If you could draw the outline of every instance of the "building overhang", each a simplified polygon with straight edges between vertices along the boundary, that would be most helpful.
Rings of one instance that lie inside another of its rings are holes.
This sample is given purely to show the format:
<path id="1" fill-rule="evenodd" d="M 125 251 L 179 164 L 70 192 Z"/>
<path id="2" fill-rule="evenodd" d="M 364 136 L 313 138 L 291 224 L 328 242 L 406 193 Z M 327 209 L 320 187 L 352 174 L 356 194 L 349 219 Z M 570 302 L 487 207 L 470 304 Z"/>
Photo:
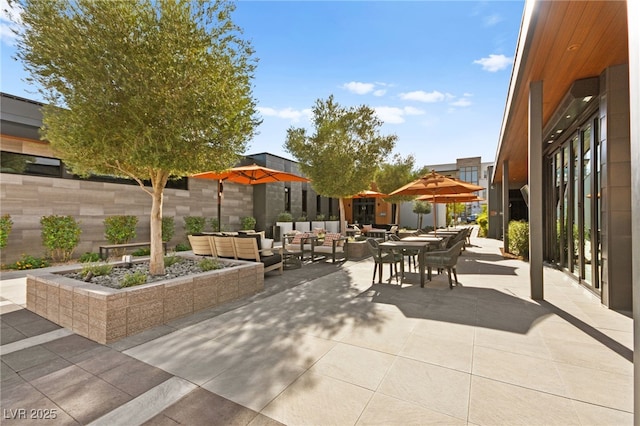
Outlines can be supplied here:
<path id="1" fill-rule="evenodd" d="M 502 183 L 502 165 L 505 160 L 509 162 L 509 184 L 518 187 L 526 183 L 528 174 L 528 107 L 530 82 L 543 81 L 543 126 L 547 131 L 555 125 L 564 103 L 572 104 L 575 109 L 585 97 L 572 96 L 582 90 L 592 90 L 591 82 L 576 86 L 578 80 L 593 82 L 590 78 L 599 76 L 608 66 L 628 64 L 627 1 L 551 1 L 527 0 L 525 6 L 496 155 L 492 183 Z"/>

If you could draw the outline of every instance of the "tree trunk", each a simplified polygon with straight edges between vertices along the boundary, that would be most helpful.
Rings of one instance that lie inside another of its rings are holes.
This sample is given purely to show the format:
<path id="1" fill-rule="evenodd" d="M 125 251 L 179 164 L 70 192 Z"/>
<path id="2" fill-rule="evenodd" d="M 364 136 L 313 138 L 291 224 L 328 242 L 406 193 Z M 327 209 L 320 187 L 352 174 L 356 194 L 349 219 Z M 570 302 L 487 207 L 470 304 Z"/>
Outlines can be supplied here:
<path id="1" fill-rule="evenodd" d="M 394 219 L 394 223 L 399 226 L 400 224 L 400 209 L 401 203 L 395 203 L 396 207 L 395 215 Z"/>
<path id="2" fill-rule="evenodd" d="M 165 274 L 163 246 L 162 241 L 162 217 L 163 191 L 167 181 L 167 177 L 162 173 L 158 172 L 152 179 L 153 190 L 152 197 L 152 205 L 150 217 L 150 240 L 151 244 L 150 251 L 150 259 L 149 272 L 151 276 L 163 275 Z"/>
<path id="3" fill-rule="evenodd" d="M 339 200 L 339 222 L 340 220 L 339 227 L 339 231 L 342 235 L 346 235 L 346 229 L 344 229 L 344 224 L 346 216 L 345 206 L 344 205 L 344 201 L 342 197 L 340 197 Z"/>

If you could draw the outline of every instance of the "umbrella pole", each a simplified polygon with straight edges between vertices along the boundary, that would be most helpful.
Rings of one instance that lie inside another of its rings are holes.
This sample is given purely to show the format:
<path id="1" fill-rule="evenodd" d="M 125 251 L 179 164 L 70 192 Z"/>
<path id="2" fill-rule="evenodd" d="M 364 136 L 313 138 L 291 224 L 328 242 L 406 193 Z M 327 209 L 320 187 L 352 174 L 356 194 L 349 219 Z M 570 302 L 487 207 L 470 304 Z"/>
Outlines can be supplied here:
<path id="1" fill-rule="evenodd" d="M 218 228 L 218 230 L 216 231 L 220 232 L 221 230 L 221 202 L 223 190 L 223 186 L 222 181 L 220 178 L 218 181 L 218 187 L 217 208 Z"/>

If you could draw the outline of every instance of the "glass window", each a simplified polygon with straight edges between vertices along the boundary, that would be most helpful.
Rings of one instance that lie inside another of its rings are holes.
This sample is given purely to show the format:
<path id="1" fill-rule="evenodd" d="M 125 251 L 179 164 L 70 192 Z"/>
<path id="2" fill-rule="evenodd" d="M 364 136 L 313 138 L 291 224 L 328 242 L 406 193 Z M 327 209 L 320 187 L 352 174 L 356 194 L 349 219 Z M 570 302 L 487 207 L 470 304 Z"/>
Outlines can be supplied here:
<path id="1" fill-rule="evenodd" d="M 12 173 L 19 174 L 41 176 L 62 177 L 62 165 L 59 159 L 8 152 L 3 151 L 0 155 L 0 170 L 4 173 Z"/>

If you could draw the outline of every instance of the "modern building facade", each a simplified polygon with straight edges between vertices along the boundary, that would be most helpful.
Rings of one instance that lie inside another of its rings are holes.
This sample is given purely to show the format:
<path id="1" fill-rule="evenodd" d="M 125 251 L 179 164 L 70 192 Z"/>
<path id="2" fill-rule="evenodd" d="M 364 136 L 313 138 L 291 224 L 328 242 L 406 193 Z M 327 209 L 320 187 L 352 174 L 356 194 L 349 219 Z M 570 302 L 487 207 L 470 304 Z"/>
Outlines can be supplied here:
<path id="1" fill-rule="evenodd" d="M 0 263 L 13 263 L 24 254 L 40 257 L 44 255 L 40 222 L 41 217 L 51 215 L 70 215 L 80 222 L 82 232 L 76 253 L 96 252 L 100 244 L 105 243 L 103 222 L 106 217 L 117 215 L 134 215 L 138 218 L 137 241 L 148 241 L 151 199 L 134 181 L 104 176 L 94 176 L 88 179 L 82 179 L 67 170 L 63 161 L 55 155 L 48 142 L 40 140 L 39 130 L 42 125 L 41 103 L 3 93 L 0 96 L 0 190 L 1 196 L 0 215 L 10 214 L 14 224 L 6 248 L 0 251 Z M 229 183 L 225 184 L 221 214 L 223 229 L 232 231 L 240 229 L 241 217 L 254 216 L 257 220 L 256 228 L 271 231 L 279 213 L 289 210 L 296 218 L 305 210 L 311 219 L 320 212 L 328 216 L 338 212 L 338 201 L 319 197 L 307 183 L 276 183 L 252 186 Z M 184 216 L 200 216 L 209 219 L 217 217 L 217 182 L 204 179 L 184 178 L 169 184 L 164 193 L 163 216 L 174 218 L 176 228 L 174 239 L 168 243 L 170 247 L 185 241 Z M 298 174 L 297 162 L 269 154 L 263 153 L 247 156 L 243 163 L 253 163 Z"/>
<path id="2" fill-rule="evenodd" d="M 491 210 L 501 210 L 505 230 L 509 219 L 515 219 L 514 200 L 528 198 L 531 241 L 540 242 L 540 247 L 532 246 L 531 261 L 541 260 L 564 270 L 587 288 L 601 296 L 604 305 L 617 309 L 632 310 L 632 297 L 630 280 L 633 262 L 631 247 L 631 182 L 629 100 L 629 54 L 626 2 L 563 2 L 527 1 L 493 175 L 492 184 L 501 186 L 500 206 L 491 205 Z"/>

